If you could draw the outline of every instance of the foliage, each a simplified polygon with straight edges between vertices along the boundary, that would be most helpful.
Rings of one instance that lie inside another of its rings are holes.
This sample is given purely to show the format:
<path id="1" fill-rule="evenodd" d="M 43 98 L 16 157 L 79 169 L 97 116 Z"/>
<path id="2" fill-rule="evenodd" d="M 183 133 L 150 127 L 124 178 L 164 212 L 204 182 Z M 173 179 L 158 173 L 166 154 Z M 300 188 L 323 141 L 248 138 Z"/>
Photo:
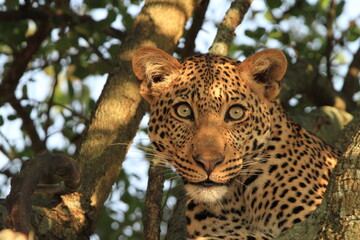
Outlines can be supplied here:
<path id="1" fill-rule="evenodd" d="M 13 91 L 8 96 L 0 95 L 0 155 L 1 181 L 4 185 L 1 189 L 2 197 L 6 196 L 8 188 L 4 186 L 9 184 L 9 177 L 18 172 L 22 162 L 35 155 L 38 151 L 31 139 L 38 138 L 47 149 L 63 151 L 72 155 L 89 119 L 107 74 L 111 71 L 113 61 L 116 57 L 119 47 L 127 29 L 131 28 L 136 13 L 139 9 L 141 2 L 137 0 L 121 1 L 116 0 L 94 1 L 40 1 L 14 1 L 10 0 L 0 5 L 0 55 L 1 93 L 5 88 L 6 84 L 12 85 Z M 25 52 L 33 48 L 31 39 L 37 37 L 37 33 L 43 31 L 44 24 L 49 25 L 51 31 L 45 36 L 41 45 L 34 52 L 17 82 L 7 81 L 9 72 L 16 67 L 17 59 L 24 58 Z M 133 203 L 122 221 L 128 224 L 131 220 L 130 214 L 136 210 L 134 206 L 140 206 L 142 196 L 132 196 L 128 193 L 129 177 L 122 173 L 116 186 L 122 186 L 126 189 L 121 197 L 126 202 Z M 111 216 L 112 208 L 107 208 L 102 215 L 100 226 L 116 221 Z M 15 107 L 19 103 L 22 112 L 30 117 L 30 122 L 23 118 Z M 108 236 L 109 232 L 105 227 L 100 236 Z M 32 124 L 36 132 L 28 131 Z M 115 232 L 111 235 L 121 235 L 122 231 Z M 142 220 L 137 218 L 138 223 Z"/>
<path id="2" fill-rule="evenodd" d="M 39 138 L 39 145 L 73 154 L 76 150 L 76 145 L 90 117 L 106 75 L 111 72 L 113 62 L 126 33 L 132 26 L 135 17 L 143 2 L 136 0 L 73 1 L 19 1 L 7 0 L 0 7 L 0 89 L 0 164 L 3 182 L 8 184 L 8 178 L 18 171 L 20 164 L 39 151 L 40 147 L 33 143 Z M 337 1 L 327 0 L 309 1 L 295 0 L 281 1 L 267 0 L 252 6 L 239 30 L 229 52 L 231 57 L 248 56 L 261 48 L 279 48 L 285 51 L 291 64 L 306 61 L 318 68 L 317 74 L 327 79 L 327 84 L 347 105 L 349 111 L 358 111 L 360 89 L 359 82 L 351 83 L 350 91 L 347 87 L 350 81 L 346 76 L 354 55 L 359 51 L 360 27 L 359 18 L 347 19 L 345 8 L 347 3 L 343 0 Z M 131 182 L 135 176 L 123 171 L 119 175 L 113 191 L 100 218 L 96 234 L 103 239 L 140 239 L 142 230 L 141 213 L 145 193 Z M 302 114 L 319 105 L 311 96 L 295 91 L 289 103 L 289 112 Z M 212 1 L 202 25 L 205 30 L 215 32 L 218 20 L 213 18 L 212 13 L 219 10 L 216 1 Z M 198 45 L 193 51 L 206 52 L 209 45 L 207 32 L 200 30 L 196 39 Z M 174 204 L 174 196 L 177 192 L 176 188 L 168 187 L 164 200 L 164 210 Z M 26 58 L 27 54 L 31 54 L 31 60 L 21 71 L 17 71 L 19 78 L 12 79 L 10 74 L 13 69 L 21 69 L 21 59 Z M 187 55 L 180 50 L 190 39 L 186 32 L 176 53 L 181 57 Z M 38 47 L 33 43 L 37 40 L 42 42 Z M 49 32 L 39 40 L 48 27 Z M 173 173 L 169 173 L 169 179 L 174 179 Z M 123 205 L 120 211 L 117 205 Z M 168 216 L 163 216 L 166 222 Z"/>
<path id="3" fill-rule="evenodd" d="M 348 70 L 350 64 L 353 60 L 354 56 L 359 50 L 360 27 L 359 16 L 359 12 L 351 18 L 347 15 L 350 8 L 355 7 L 344 1 L 330 1 L 326 0 L 312 1 L 277 1 L 267 0 L 265 9 L 253 10 L 248 13 L 249 21 L 254 24 L 247 26 L 243 23 L 245 36 L 241 35 L 232 47 L 230 54 L 234 56 L 250 56 L 254 51 L 254 49 L 273 48 L 281 48 L 288 56 L 289 62 L 295 64 L 301 61 L 313 64 L 318 70 L 313 82 L 319 81 L 320 77 L 325 77 L 327 80 L 325 84 L 334 92 L 334 96 L 338 96 L 343 97 L 348 111 L 355 112 L 360 101 L 359 94 L 360 88 L 358 83 L 355 84 L 353 89 L 349 93 L 346 89 L 347 81 L 350 81 L 345 76 Z M 324 105 L 313 100 L 321 96 L 305 96 L 299 92 L 295 92 L 290 103 L 292 106 L 296 105 L 296 108 L 288 108 L 287 110 L 294 113 L 303 113 L 305 108 L 312 109 L 308 107 Z M 348 10 L 345 11 L 345 4 Z M 358 73 L 354 78 L 358 78 Z"/>

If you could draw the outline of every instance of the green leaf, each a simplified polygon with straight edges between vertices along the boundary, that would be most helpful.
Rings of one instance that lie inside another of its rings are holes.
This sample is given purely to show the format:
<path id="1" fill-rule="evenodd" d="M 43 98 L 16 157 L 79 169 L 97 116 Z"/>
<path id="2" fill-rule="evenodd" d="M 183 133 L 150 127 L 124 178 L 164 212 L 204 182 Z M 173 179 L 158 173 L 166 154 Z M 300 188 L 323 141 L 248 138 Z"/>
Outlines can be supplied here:
<path id="1" fill-rule="evenodd" d="M 2 116 L 0 116 L 0 125 L 1 127 L 4 123 L 4 120 Z"/>
<path id="2" fill-rule="evenodd" d="M 69 80 L 71 79 L 67 79 L 68 87 L 68 91 L 69 89 L 68 94 L 71 99 L 73 99 L 75 95 L 75 92 L 71 81 Z"/>
<path id="3" fill-rule="evenodd" d="M 87 25 L 78 25 L 73 28 L 77 31 L 75 32 L 77 32 L 86 36 L 90 36 L 91 32 L 91 29 L 87 27 L 85 26 Z"/>
<path id="4" fill-rule="evenodd" d="M 283 34 L 282 32 L 278 31 L 273 31 L 269 33 L 268 37 L 270 38 L 279 39 L 277 40 L 281 39 L 281 38 Z"/>
<path id="5" fill-rule="evenodd" d="M 48 65 L 50 66 L 45 67 L 43 70 L 46 75 L 47 73 L 47 75 L 52 77 L 55 76 L 55 71 L 53 65 Z"/>
<path id="6" fill-rule="evenodd" d="M 11 9 L 18 8 L 19 6 L 19 1 L 17 0 L 6 0 L 4 5 L 9 9 Z"/>
<path id="7" fill-rule="evenodd" d="M 326 10 L 329 5 L 329 0 L 321 0 L 320 3 L 321 8 L 324 10 Z"/>
<path id="8" fill-rule="evenodd" d="M 90 97 L 90 91 L 87 85 L 83 85 L 82 90 L 82 98 L 83 102 L 87 102 Z"/>
<path id="9" fill-rule="evenodd" d="M 14 114 L 8 115 L 7 119 L 8 117 L 8 120 L 13 121 L 11 120 L 16 120 L 17 119 L 17 115 Z"/>
<path id="10" fill-rule="evenodd" d="M 22 88 L 22 97 L 23 99 L 27 99 L 28 97 L 27 85 L 25 83 Z"/>
<path id="11" fill-rule="evenodd" d="M 272 21 L 274 20 L 273 16 L 270 11 L 269 9 L 267 12 L 266 10 L 265 17 L 266 19 L 271 22 Z"/>
<path id="12" fill-rule="evenodd" d="M 62 52 L 70 48 L 71 46 L 72 48 L 72 45 L 69 38 L 65 36 L 62 36 L 56 43 L 55 41 L 55 46 L 54 46 L 56 50 L 59 50 L 57 51 Z"/>
<path id="13" fill-rule="evenodd" d="M 95 109 L 96 103 L 93 99 L 90 99 L 88 103 L 88 110 L 89 108 L 91 112 L 92 111 Z"/>
<path id="14" fill-rule="evenodd" d="M 349 29 L 347 37 L 347 41 L 351 41 L 350 42 L 358 40 L 360 36 L 360 27 L 356 26 L 356 24 L 352 24 L 350 28 Z"/>
<path id="15" fill-rule="evenodd" d="M 108 10 L 108 14 L 106 18 L 106 21 L 109 25 L 115 21 L 118 14 L 118 13 L 113 10 Z"/>
<path id="16" fill-rule="evenodd" d="M 261 28 L 257 28 L 255 31 L 247 30 L 245 31 L 245 35 L 249 36 L 251 38 L 258 40 L 264 35 L 266 31 L 265 29 L 260 27 Z"/>
<path id="17" fill-rule="evenodd" d="M 90 69 L 83 67 L 79 65 L 78 65 L 75 70 L 73 74 L 75 76 L 79 78 L 79 79 L 83 79 L 89 75 L 90 71 L 94 70 L 96 69 Z"/>
<path id="18" fill-rule="evenodd" d="M 64 136 L 69 139 L 70 139 L 74 136 L 74 132 L 70 129 L 65 127 L 65 129 L 64 127 L 61 131 Z"/>
<path id="19" fill-rule="evenodd" d="M 343 11 L 345 5 L 345 1 L 342 1 L 336 5 L 336 16 L 342 15 L 341 14 Z"/>
<path id="20" fill-rule="evenodd" d="M 115 58 L 117 55 L 119 51 L 120 47 L 120 45 L 118 44 L 114 44 L 113 45 L 112 44 L 108 50 L 108 51 L 111 55 L 111 58 Z"/>
<path id="21" fill-rule="evenodd" d="M 100 0 L 101 1 L 95 0 L 86 0 L 85 3 L 90 9 L 97 8 L 105 8 L 107 3 L 108 3 L 108 1 Z"/>
<path id="22" fill-rule="evenodd" d="M 288 44 L 292 41 L 291 40 L 289 33 L 282 33 L 281 38 L 279 39 L 282 43 L 287 45 Z"/>
<path id="23" fill-rule="evenodd" d="M 282 5 L 282 1 L 280 0 L 266 0 L 266 2 L 269 7 L 269 8 L 274 9 L 274 8 L 278 8 Z"/>

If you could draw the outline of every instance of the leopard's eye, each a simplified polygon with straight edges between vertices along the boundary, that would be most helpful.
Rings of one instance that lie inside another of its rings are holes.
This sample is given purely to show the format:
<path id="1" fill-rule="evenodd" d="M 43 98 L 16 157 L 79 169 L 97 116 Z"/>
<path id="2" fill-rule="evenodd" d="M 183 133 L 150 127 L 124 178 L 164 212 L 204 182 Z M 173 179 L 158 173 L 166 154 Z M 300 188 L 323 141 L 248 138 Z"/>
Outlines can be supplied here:
<path id="1" fill-rule="evenodd" d="M 240 120 L 245 116 L 245 112 L 243 107 L 240 105 L 232 105 L 228 110 L 225 117 L 225 120 L 232 121 L 236 121 Z"/>
<path id="2" fill-rule="evenodd" d="M 176 113 L 178 117 L 185 119 L 193 119 L 193 115 L 192 110 L 189 104 L 184 102 L 180 102 L 182 103 L 179 103 L 174 106 L 175 112 Z"/>

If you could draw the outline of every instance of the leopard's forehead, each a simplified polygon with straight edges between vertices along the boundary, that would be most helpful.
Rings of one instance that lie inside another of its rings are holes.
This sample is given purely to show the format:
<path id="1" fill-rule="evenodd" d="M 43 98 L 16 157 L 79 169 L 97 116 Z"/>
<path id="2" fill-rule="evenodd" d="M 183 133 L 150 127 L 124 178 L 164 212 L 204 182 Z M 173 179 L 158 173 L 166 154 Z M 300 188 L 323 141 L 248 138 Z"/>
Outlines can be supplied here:
<path id="1" fill-rule="evenodd" d="M 206 67 L 227 66 L 229 67 L 230 65 L 235 66 L 239 65 L 241 62 L 235 59 L 233 59 L 223 56 L 208 53 L 206 54 L 198 54 L 188 58 L 182 63 L 188 66 L 194 65 L 196 67 Z"/>
<path id="2" fill-rule="evenodd" d="M 178 78 L 179 78 L 173 86 L 173 97 L 183 100 L 189 101 L 198 105 L 199 111 L 203 109 L 213 109 L 218 111 L 223 104 L 230 101 L 244 100 L 246 98 L 245 94 L 247 87 L 244 79 L 240 79 L 239 70 L 240 61 L 221 56 L 209 54 L 198 54 L 185 60 L 182 65 Z"/>
<path id="3" fill-rule="evenodd" d="M 241 62 L 240 61 L 221 56 L 209 54 L 199 54 L 192 57 L 186 59 L 182 64 L 182 75 L 189 77 L 191 77 L 190 80 L 200 80 L 206 86 L 210 86 L 214 84 L 223 82 L 226 83 L 233 83 L 229 80 L 237 75 L 237 69 Z"/>

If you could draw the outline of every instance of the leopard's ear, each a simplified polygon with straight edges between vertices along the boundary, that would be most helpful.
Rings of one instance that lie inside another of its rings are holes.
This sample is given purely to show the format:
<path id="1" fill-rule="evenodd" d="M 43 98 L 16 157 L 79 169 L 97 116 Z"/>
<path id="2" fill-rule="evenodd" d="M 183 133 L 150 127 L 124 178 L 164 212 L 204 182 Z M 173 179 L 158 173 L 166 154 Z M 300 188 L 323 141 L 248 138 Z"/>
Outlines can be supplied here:
<path id="1" fill-rule="evenodd" d="M 179 70 L 181 65 L 175 58 L 161 50 L 156 48 L 147 47 L 137 50 L 134 54 L 132 60 L 132 65 L 133 71 L 137 78 L 141 81 L 140 88 L 140 93 L 147 101 L 151 102 L 162 92 L 163 92 L 171 86 L 174 79 L 177 74 L 178 76 Z"/>
<path id="2" fill-rule="evenodd" d="M 279 50 L 269 49 L 256 53 L 248 58 L 240 64 L 240 73 L 245 74 L 244 78 L 247 79 L 251 89 L 261 97 L 270 100 L 274 99 L 279 93 L 281 88 L 281 81 L 286 72 L 287 66 L 287 61 L 285 56 L 283 52 Z"/>

